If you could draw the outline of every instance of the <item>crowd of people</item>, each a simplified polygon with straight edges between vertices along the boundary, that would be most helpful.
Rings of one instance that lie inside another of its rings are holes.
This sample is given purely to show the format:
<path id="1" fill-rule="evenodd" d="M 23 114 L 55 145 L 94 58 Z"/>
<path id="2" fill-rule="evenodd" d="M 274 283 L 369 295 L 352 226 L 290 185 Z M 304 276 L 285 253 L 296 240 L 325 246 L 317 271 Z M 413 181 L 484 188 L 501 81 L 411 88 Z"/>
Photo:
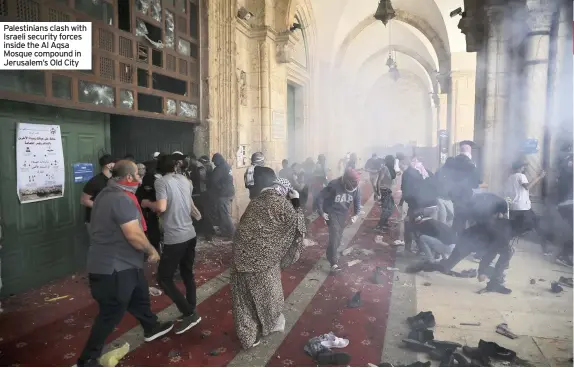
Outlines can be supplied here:
<path id="1" fill-rule="evenodd" d="M 265 335 L 284 330 L 285 322 L 281 270 L 299 260 L 307 230 L 307 213 L 316 212 L 327 224 L 329 237 L 326 253 L 332 274 L 341 270 L 338 260 L 343 231 L 347 223 L 354 223 L 361 212 L 360 173 L 358 156 L 350 153 L 338 163 L 341 175 L 331 180 L 325 155 L 319 155 L 315 163 L 310 157 L 301 164 L 283 161 L 279 173 L 265 165 L 265 156 L 260 152 L 254 153 L 243 177 L 250 201 L 235 228 L 231 215 L 231 205 L 236 193 L 232 169 L 221 154 L 197 157 L 179 152 L 164 154 L 156 152 L 149 161 L 137 164 L 131 154 L 116 162 L 109 154 L 100 158 L 101 173 L 93 177 L 84 187 L 80 203 L 86 208 L 86 223 L 90 241 L 87 268 L 92 296 L 100 307 L 84 350 L 78 360 L 78 366 L 96 366 L 107 338 L 127 311 L 135 316 L 143 327 L 145 341 L 152 341 L 172 331 L 181 335 L 202 321 L 196 310 L 197 303 L 194 269 L 198 233 L 210 241 L 216 236 L 232 242 L 231 283 L 233 312 L 237 336 L 245 349 L 257 346 Z M 459 156 L 450 158 L 433 174 L 415 157 L 409 158 L 401 154 L 380 158 L 375 154 L 364 164 L 375 196 L 382 209 L 377 231 L 388 231 L 392 214 L 405 212 L 403 237 L 406 251 L 419 250 L 424 260 L 408 267 L 413 272 L 421 270 L 451 273 L 454 266 L 471 253 L 480 260 L 477 277 L 481 281 L 489 280 L 486 290 L 507 294 L 511 292 L 504 284 L 504 275 L 514 252 L 511 240 L 532 229 L 544 234 L 538 218 L 531 208 L 528 190 L 539 183 L 544 173 L 530 181 L 524 174 L 525 164 L 521 161 L 515 163 L 508 177 L 504 197 L 479 190 L 483 186 L 471 153 L 472 142 L 462 142 Z M 151 310 L 148 286 L 143 269 L 144 261 L 158 263 L 156 276 L 158 285 L 173 302 L 181 314 L 175 322 L 160 322 Z M 557 210 L 572 227 L 572 152 L 561 165 L 564 172 L 558 178 Z M 566 239 L 559 260 L 571 265 L 572 237 Z M 179 275 L 185 287 L 184 293 L 176 286 L 175 279 Z M 401 192 L 399 204 L 395 202 L 398 186 Z M 498 260 L 493 269 L 489 266 L 497 256 Z"/>
<path id="2" fill-rule="evenodd" d="M 376 230 L 385 231 L 389 226 L 389 219 L 396 209 L 400 216 L 405 212 L 403 234 L 406 251 L 420 253 L 424 260 L 410 266 L 409 271 L 437 271 L 460 276 L 452 270 L 461 260 L 472 254 L 479 263 L 477 274 L 479 281 L 488 281 L 485 290 L 507 294 L 511 293 L 510 289 L 504 286 L 504 274 L 514 253 L 513 241 L 531 231 L 537 233 L 545 255 L 549 253 L 548 242 L 553 239 L 561 249 L 556 262 L 572 267 L 572 147 L 564 148 L 559 165 L 559 174 L 556 183 L 550 183 L 556 189 L 553 198 L 549 198 L 548 207 L 556 209 L 567 228 L 549 230 L 541 225 L 543 217 L 537 215 L 532 209 L 530 190 L 540 184 L 547 174 L 543 172 L 529 180 L 526 176 L 527 162 L 523 159 L 515 160 L 504 184 L 504 192 L 500 196 L 489 192 L 481 180 L 478 168 L 472 159 L 472 141 L 463 141 L 459 145 L 460 154 L 450 158 L 433 174 L 416 157 L 408 158 L 401 154 L 379 158 L 375 153 L 365 164 L 376 199 L 380 201 L 381 215 Z M 393 196 L 393 187 L 401 190 L 400 201 L 396 208 Z M 498 255 L 494 268 L 490 266 Z M 561 233 L 562 237 L 551 233 Z"/>
<path id="3" fill-rule="evenodd" d="M 172 331 L 181 335 L 201 322 L 196 310 L 197 303 L 194 267 L 198 234 L 210 241 L 215 235 L 232 242 L 231 280 L 233 309 L 236 331 L 243 347 L 247 349 L 259 344 L 261 337 L 284 329 L 285 319 L 282 313 L 284 300 L 280 271 L 298 260 L 307 230 L 306 211 L 310 193 L 312 197 L 311 208 L 323 216 L 328 225 L 330 237 L 327 253 L 333 271 L 338 271 L 337 252 L 350 206 L 354 207 L 353 223 L 360 210 L 359 174 L 350 163 L 342 176 L 330 182 L 325 156 L 320 154 L 316 163 L 310 157 L 302 164 L 283 162 L 279 173 L 266 166 L 263 154 L 259 152 L 253 154 L 244 177 L 250 201 L 236 228 L 231 218 L 231 206 L 235 193 L 232 169 L 221 154 L 215 153 L 211 159 L 205 155 L 199 158 L 176 151 L 170 154 L 154 153 L 149 161 L 137 163 L 131 154 L 116 162 L 110 155 L 103 155 L 99 161 L 101 171 L 84 186 L 81 202 L 86 209 L 85 220 L 90 242 L 87 267 L 91 292 L 99 307 L 88 341 L 78 361 L 78 366 L 96 366 L 107 338 L 128 311 L 137 318 L 143 328 L 145 342 L 152 341 Z M 151 310 L 148 287 L 143 268 L 145 260 L 157 264 L 156 283 L 173 302 L 181 314 L 174 322 L 160 322 Z M 183 294 L 176 285 L 175 279 L 178 274 L 186 288 Z"/>

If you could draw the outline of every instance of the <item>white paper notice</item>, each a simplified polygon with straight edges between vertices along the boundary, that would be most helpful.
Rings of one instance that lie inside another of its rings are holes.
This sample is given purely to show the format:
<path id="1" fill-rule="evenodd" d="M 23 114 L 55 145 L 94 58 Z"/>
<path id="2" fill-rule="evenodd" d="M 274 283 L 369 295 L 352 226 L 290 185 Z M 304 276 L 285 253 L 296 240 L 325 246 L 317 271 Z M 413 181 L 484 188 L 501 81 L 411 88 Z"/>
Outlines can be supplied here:
<path id="1" fill-rule="evenodd" d="M 63 197 L 65 180 L 65 170 L 60 125 L 49 125 L 18 123 L 16 149 L 17 167 L 17 193 L 21 203 L 28 203 Z"/>

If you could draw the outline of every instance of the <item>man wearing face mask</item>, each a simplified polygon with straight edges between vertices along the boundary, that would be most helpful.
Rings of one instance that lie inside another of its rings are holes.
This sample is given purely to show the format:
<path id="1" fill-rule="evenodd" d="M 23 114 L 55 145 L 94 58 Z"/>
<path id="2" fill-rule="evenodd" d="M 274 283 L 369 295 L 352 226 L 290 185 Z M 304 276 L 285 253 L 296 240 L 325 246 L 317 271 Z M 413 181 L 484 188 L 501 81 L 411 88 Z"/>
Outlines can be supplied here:
<path id="1" fill-rule="evenodd" d="M 112 176 L 111 171 L 114 166 L 114 161 L 109 153 L 104 155 L 99 158 L 99 164 L 101 168 L 101 172 L 93 177 L 85 184 L 81 198 L 81 204 L 86 207 L 85 222 L 89 228 L 91 217 L 91 213 L 95 198 L 105 188 L 110 177 Z"/>
<path id="2" fill-rule="evenodd" d="M 91 367 L 100 366 L 98 362 L 107 339 L 122 319 L 126 311 L 133 315 L 143 327 L 145 341 L 150 342 L 168 333 L 174 327 L 171 322 L 159 322 L 157 317 L 151 310 L 148 286 L 144 272 L 144 255 L 148 256 L 148 262 L 156 262 L 161 258 L 145 236 L 146 226 L 135 192 L 139 185 L 139 177 L 136 165 L 127 159 L 118 162 L 114 169 L 114 177 L 108 181 L 108 185 L 100 192 L 93 206 L 90 230 L 90 246 L 88 251 L 87 268 L 91 293 L 99 307 L 99 314 L 95 319 L 89 337 L 77 363 L 79 367 L 87 366 Z"/>
<path id="3" fill-rule="evenodd" d="M 319 195 L 317 203 L 318 212 L 325 220 L 328 226 L 329 232 L 329 240 L 327 250 L 327 258 L 330 263 L 332 272 L 336 272 L 341 270 L 338 264 L 338 249 L 340 245 L 345 224 L 351 205 L 353 205 L 354 213 L 350 221 L 354 224 L 361 209 L 359 184 L 360 174 L 355 170 L 351 168 L 347 168 L 343 176 L 332 181 L 323 189 Z"/>

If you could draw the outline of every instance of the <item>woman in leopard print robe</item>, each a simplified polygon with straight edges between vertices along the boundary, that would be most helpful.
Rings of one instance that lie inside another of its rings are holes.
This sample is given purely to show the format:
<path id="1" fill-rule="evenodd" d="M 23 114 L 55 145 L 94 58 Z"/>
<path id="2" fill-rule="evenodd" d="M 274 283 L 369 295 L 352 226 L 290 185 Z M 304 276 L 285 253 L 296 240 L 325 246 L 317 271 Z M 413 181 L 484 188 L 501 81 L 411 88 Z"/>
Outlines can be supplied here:
<path id="1" fill-rule="evenodd" d="M 283 316 L 284 298 L 281 280 L 281 270 L 297 261 L 303 246 L 303 238 L 306 232 L 305 222 L 302 210 L 298 207 L 297 200 L 290 201 L 287 197 L 288 193 L 294 193 L 287 180 L 278 179 L 282 183 L 264 189 L 259 196 L 250 202 L 238 225 L 233 246 L 233 260 L 230 280 L 232 293 L 233 313 L 237 335 L 244 349 L 248 349 L 258 344 L 261 337 L 283 329 L 285 321 Z"/>

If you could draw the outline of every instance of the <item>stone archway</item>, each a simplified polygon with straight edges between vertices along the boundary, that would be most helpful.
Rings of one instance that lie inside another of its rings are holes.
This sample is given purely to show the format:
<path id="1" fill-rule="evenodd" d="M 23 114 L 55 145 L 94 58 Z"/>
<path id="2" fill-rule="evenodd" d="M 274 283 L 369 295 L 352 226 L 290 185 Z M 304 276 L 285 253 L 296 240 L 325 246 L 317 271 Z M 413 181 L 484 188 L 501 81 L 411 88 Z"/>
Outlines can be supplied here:
<path id="1" fill-rule="evenodd" d="M 437 55 L 439 63 L 439 83 L 444 94 L 450 89 L 451 57 L 447 47 L 436 31 L 432 28 L 428 22 L 423 19 L 400 9 L 396 9 L 396 15 L 394 19 L 405 23 L 412 26 L 418 30 L 428 39 Z M 367 17 L 356 25 L 347 35 L 337 50 L 335 57 L 335 70 L 337 69 L 344 57 L 349 46 L 357 36 L 372 24 L 378 21 L 372 15 Z"/>

